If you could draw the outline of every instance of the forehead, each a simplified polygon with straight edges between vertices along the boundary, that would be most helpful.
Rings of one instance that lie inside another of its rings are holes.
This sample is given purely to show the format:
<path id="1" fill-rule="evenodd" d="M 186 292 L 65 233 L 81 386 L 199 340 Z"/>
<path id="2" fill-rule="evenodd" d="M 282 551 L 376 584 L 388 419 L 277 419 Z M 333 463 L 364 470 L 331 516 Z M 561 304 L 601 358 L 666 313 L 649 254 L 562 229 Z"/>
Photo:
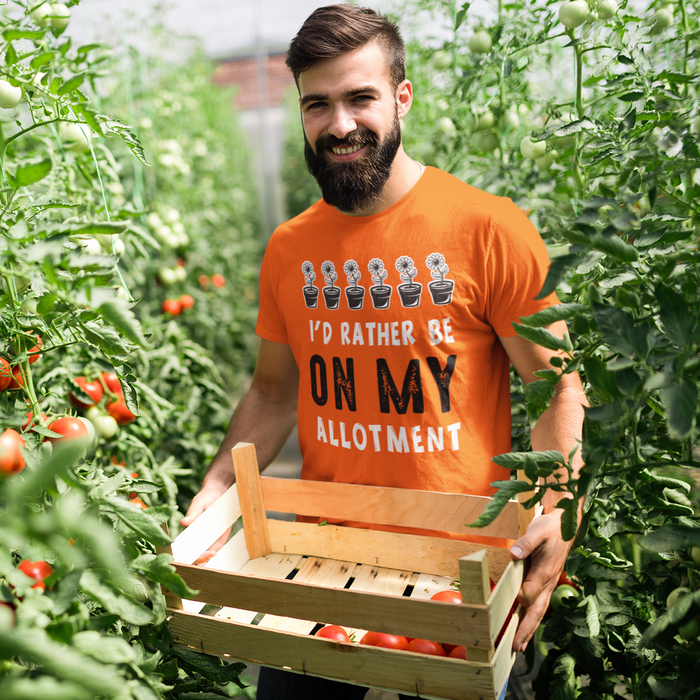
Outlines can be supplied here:
<path id="1" fill-rule="evenodd" d="M 320 59 L 300 75 L 298 84 L 301 99 L 310 94 L 318 94 L 329 95 L 346 93 L 358 88 L 369 85 L 382 92 L 391 90 L 388 61 L 384 51 L 378 42 L 372 41 L 364 46 L 332 58 Z"/>

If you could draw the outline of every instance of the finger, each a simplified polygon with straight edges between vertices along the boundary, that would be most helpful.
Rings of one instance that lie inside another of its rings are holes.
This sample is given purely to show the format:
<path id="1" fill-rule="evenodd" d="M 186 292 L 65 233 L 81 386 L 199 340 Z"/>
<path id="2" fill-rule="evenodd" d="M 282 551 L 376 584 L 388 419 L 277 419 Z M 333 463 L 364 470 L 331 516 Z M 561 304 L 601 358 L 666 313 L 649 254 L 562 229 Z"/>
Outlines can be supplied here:
<path id="1" fill-rule="evenodd" d="M 524 652 L 528 644 L 541 622 L 548 607 L 549 595 L 539 597 L 535 603 L 528 608 L 517 629 L 512 646 L 513 651 L 519 651 Z"/>
<path id="2" fill-rule="evenodd" d="M 207 562 L 216 555 L 223 546 L 228 541 L 231 531 L 230 527 L 224 534 L 194 561 L 194 565 L 201 565 Z"/>
<path id="3" fill-rule="evenodd" d="M 194 499 L 191 504 L 185 516 L 180 521 L 180 525 L 183 527 L 187 527 L 193 523 L 205 509 L 204 504 L 201 505 L 196 502 L 196 499 Z"/>

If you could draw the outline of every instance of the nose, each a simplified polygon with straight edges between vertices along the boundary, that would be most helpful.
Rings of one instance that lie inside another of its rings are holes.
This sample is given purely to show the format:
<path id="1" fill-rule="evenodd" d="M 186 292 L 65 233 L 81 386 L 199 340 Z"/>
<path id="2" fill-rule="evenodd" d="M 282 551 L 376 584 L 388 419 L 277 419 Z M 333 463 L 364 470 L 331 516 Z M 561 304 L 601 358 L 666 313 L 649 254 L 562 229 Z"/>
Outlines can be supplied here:
<path id="1" fill-rule="evenodd" d="M 350 133 L 357 129 L 357 125 L 351 113 L 342 105 L 337 105 L 333 111 L 330 124 L 329 123 L 328 132 L 337 138 L 342 139 Z"/>

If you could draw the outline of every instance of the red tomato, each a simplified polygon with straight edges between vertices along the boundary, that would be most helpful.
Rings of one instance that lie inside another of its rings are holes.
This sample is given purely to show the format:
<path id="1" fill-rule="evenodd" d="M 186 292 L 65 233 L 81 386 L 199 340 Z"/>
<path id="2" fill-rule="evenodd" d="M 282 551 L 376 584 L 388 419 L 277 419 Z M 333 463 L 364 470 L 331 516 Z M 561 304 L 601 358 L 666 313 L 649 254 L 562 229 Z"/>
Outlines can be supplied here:
<path id="1" fill-rule="evenodd" d="M 33 417 L 33 413 L 30 411 L 26 413 L 27 419 L 25 423 L 22 425 L 22 429 L 26 431 L 32 421 Z M 45 424 L 48 419 L 48 416 L 42 412 L 41 417 L 41 422 Z"/>
<path id="2" fill-rule="evenodd" d="M 21 471 L 25 465 L 25 460 L 21 453 L 21 447 L 25 446 L 25 442 L 21 435 L 15 430 L 8 428 L 0 436 L 0 475 L 12 475 Z"/>
<path id="3" fill-rule="evenodd" d="M 447 656 L 445 649 L 439 643 L 429 640 L 415 638 L 408 644 L 407 651 L 424 654 L 439 656 Z"/>
<path id="4" fill-rule="evenodd" d="M 441 591 L 435 594 L 431 598 L 431 600 L 434 600 L 452 603 L 455 604 L 462 604 L 462 597 L 460 591 L 450 590 L 445 591 Z"/>
<path id="5" fill-rule="evenodd" d="M 218 274 L 215 274 L 211 276 L 211 283 L 218 288 L 221 288 L 225 286 L 225 279 L 222 275 Z"/>
<path id="6" fill-rule="evenodd" d="M 457 658 L 465 660 L 467 659 L 467 652 L 465 646 L 456 646 L 447 654 L 451 658 Z"/>
<path id="7" fill-rule="evenodd" d="M 9 362 L 4 358 L 0 357 L 0 391 L 4 391 L 9 385 L 12 379 L 12 373 Z"/>
<path id="8" fill-rule="evenodd" d="M 344 628 L 336 625 L 327 625 L 319 629 L 315 634 L 315 636 L 343 642 L 350 642 L 349 636 Z"/>
<path id="9" fill-rule="evenodd" d="M 166 299 L 162 305 L 162 314 L 170 314 L 174 317 L 179 315 L 181 313 L 182 309 L 181 303 L 177 300 L 171 299 Z"/>
<path id="10" fill-rule="evenodd" d="M 119 425 L 126 425 L 132 421 L 137 417 L 127 408 L 123 395 L 116 401 L 109 401 L 106 406 L 107 413 L 115 419 Z"/>
<path id="11" fill-rule="evenodd" d="M 92 399 L 92 403 L 87 403 L 77 398 L 76 396 L 69 392 L 69 397 L 72 403 L 77 407 L 87 409 L 97 404 L 103 396 L 104 391 L 102 385 L 99 380 L 88 382 L 84 376 L 79 376 L 72 381 L 79 387 Z"/>
<path id="12" fill-rule="evenodd" d="M 178 257 L 176 263 L 177 266 L 180 267 L 185 267 L 186 265 L 186 261 L 184 258 L 180 257 Z"/>
<path id="13" fill-rule="evenodd" d="M 192 296 L 187 294 L 185 294 L 180 297 L 179 302 L 183 310 L 186 310 L 192 308 L 195 302 Z"/>
<path id="14" fill-rule="evenodd" d="M 560 575 L 558 581 L 558 585 L 568 585 L 578 590 L 578 585 L 573 581 L 567 577 L 566 571 L 563 570 Z"/>
<path id="15" fill-rule="evenodd" d="M 119 396 L 123 395 L 123 391 L 119 379 L 115 373 L 111 373 L 101 372 L 102 380 L 109 391 Z"/>
<path id="16" fill-rule="evenodd" d="M 209 286 L 209 278 L 205 275 L 203 274 L 199 276 L 198 281 L 200 285 L 200 286 L 203 290 L 207 290 Z"/>
<path id="17" fill-rule="evenodd" d="M 408 647 L 408 642 L 406 638 L 402 636 L 368 631 L 361 639 L 360 644 L 400 650 L 404 650 Z"/>
<path id="18" fill-rule="evenodd" d="M 31 562 L 25 559 L 19 564 L 18 569 L 37 582 L 30 587 L 45 590 L 44 580 L 50 576 L 53 572 L 52 567 L 44 561 Z"/>
<path id="19" fill-rule="evenodd" d="M 9 387 L 11 389 L 18 389 L 24 387 L 24 377 L 21 365 L 17 365 L 12 368 L 12 376 Z"/>
<path id="20" fill-rule="evenodd" d="M 77 418 L 70 416 L 65 416 L 54 421 L 47 427 L 54 432 L 59 433 L 62 437 L 55 438 L 51 437 L 46 439 L 55 444 L 62 441 L 83 440 L 87 440 L 89 436 L 87 428 L 83 422 Z"/>
<path id="21" fill-rule="evenodd" d="M 36 345 L 32 347 L 28 350 L 29 355 L 29 363 L 32 364 L 41 358 L 41 354 L 39 352 L 43 346 L 43 341 L 36 333 L 31 333 L 37 338 Z M 38 354 L 32 354 L 36 352 Z"/>
<path id="22" fill-rule="evenodd" d="M 147 505 L 144 502 L 140 497 L 137 496 L 133 498 L 129 498 L 129 503 L 134 506 L 137 507 L 144 509 L 147 509 Z"/>

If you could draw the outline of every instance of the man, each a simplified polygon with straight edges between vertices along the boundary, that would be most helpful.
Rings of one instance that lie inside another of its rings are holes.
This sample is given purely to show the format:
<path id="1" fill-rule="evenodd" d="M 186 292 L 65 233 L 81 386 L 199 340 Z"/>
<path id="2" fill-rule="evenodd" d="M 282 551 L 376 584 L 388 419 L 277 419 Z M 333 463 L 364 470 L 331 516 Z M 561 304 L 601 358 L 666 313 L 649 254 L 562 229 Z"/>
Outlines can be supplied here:
<path id="1" fill-rule="evenodd" d="M 297 421 L 304 462 L 301 478 L 489 495 L 493 480 L 508 478 L 508 472 L 491 462 L 491 457 L 510 450 L 509 361 L 527 383 L 535 371 L 550 368 L 552 353 L 515 335 L 512 322 L 557 302 L 555 296 L 536 302 L 548 265 L 546 250 L 535 229 L 511 201 L 481 192 L 434 168 L 425 168 L 403 152 L 399 122 L 410 110 L 413 89 L 405 76 L 403 44 L 395 26 L 369 9 L 338 5 L 315 10 L 291 43 L 287 61 L 297 83 L 308 167 L 318 180 L 324 199 L 276 230 L 268 246 L 261 272 L 258 332 L 262 340 L 251 388 L 236 410 L 224 442 L 182 524 L 188 525 L 234 482 L 230 450 L 239 441 L 254 442 L 262 469 L 272 460 Z M 560 538 L 560 515 L 554 494 L 547 494 L 544 513 L 510 549 L 513 559 L 531 558 L 531 567 L 518 599 L 528 610 L 515 636 L 514 649 L 523 650 L 540 622 L 570 547 Z M 533 449 L 570 452 L 580 438 L 584 398 L 577 376 L 563 376 L 551 406 L 532 431 Z M 307 678 L 263 670 L 258 698 L 363 697 L 365 690 L 339 684 L 304 690 Z M 567 332 L 564 322 L 549 328 L 561 337 Z M 286 692 L 287 676 L 296 689 Z"/>

